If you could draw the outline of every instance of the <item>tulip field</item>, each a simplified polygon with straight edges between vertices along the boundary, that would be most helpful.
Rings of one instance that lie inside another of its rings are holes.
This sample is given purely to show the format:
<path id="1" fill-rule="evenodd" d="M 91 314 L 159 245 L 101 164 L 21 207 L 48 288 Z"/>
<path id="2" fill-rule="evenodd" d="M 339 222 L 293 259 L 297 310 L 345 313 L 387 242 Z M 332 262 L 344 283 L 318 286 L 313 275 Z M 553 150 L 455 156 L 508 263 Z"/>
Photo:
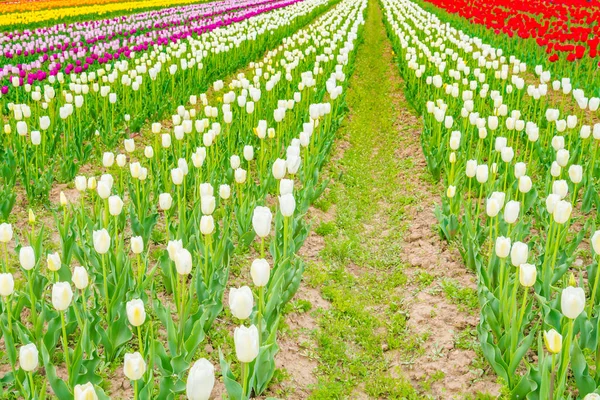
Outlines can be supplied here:
<path id="1" fill-rule="evenodd" d="M 365 399 L 600 399 L 600 160 L 600 76 L 600 4 L 595 0 L 514 1 L 414 0 L 246 0 L 192 1 L 41 0 L 0 4 L 0 399 Z"/>

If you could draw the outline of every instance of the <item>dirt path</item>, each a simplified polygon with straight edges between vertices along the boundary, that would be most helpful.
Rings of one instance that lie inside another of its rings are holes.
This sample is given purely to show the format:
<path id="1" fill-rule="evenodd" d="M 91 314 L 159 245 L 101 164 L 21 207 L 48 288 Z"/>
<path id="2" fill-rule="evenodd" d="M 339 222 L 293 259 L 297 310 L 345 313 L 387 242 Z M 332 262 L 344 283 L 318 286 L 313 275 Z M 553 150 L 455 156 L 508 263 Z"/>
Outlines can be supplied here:
<path id="1" fill-rule="evenodd" d="M 281 340 L 283 350 L 277 358 L 288 375 L 281 383 L 281 393 L 290 398 L 406 398 L 411 399 L 496 398 L 500 389 L 481 354 L 476 334 L 478 308 L 474 275 L 465 268 L 457 251 L 441 241 L 437 233 L 434 209 L 443 190 L 428 174 L 419 142 L 421 122 L 410 110 L 403 93 L 403 84 L 394 63 L 394 55 L 382 22 L 382 15 L 378 2 L 371 0 L 362 43 L 359 48 L 356 67 L 346 98 L 350 112 L 342 128 L 327 172 L 333 183 L 311 211 L 313 230 L 301 253 L 309 263 L 304 280 L 287 320 L 289 329 Z"/>

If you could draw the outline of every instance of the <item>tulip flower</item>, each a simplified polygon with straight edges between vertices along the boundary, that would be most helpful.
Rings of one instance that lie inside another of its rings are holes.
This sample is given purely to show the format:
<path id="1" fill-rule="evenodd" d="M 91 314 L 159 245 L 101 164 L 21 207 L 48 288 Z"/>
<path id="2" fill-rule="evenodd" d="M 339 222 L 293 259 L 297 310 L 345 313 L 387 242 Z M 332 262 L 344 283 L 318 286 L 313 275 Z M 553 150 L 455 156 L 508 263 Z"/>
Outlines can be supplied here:
<path id="1" fill-rule="evenodd" d="M 134 353 L 126 353 L 124 357 L 124 364 L 123 371 L 125 376 L 130 380 L 134 381 L 134 400 L 136 400 L 139 398 L 138 385 L 138 380 L 142 379 L 142 378 L 146 371 L 146 363 L 142 356 L 138 351 Z"/>
<path id="2" fill-rule="evenodd" d="M 98 397 L 95 391 L 93 384 L 89 382 L 82 385 L 81 384 L 74 386 L 74 400 L 98 400 Z"/>
<path id="3" fill-rule="evenodd" d="M 251 291 L 248 286 L 243 286 L 239 289 L 233 288 L 230 289 L 229 298 L 229 305 L 233 316 L 241 320 L 244 320 L 248 318 L 252 312 L 253 306 L 253 296 Z"/>
<path id="4" fill-rule="evenodd" d="M 535 265 L 524 263 L 519 266 L 519 281 L 523 287 L 530 287 L 534 285 L 536 281 L 537 274 L 537 270 Z"/>
<path id="5" fill-rule="evenodd" d="M 527 244 L 520 242 L 516 242 L 512 244 L 510 253 L 511 261 L 512 265 L 516 267 L 527 262 L 528 254 L 529 250 Z"/>
<path id="6" fill-rule="evenodd" d="M 209 361 L 203 358 L 193 364 L 189 371 L 186 386 L 186 394 L 189 400 L 207 400 L 209 399 L 213 389 L 215 381 L 214 370 L 214 366 Z"/>
<path id="7" fill-rule="evenodd" d="M 36 263 L 35 255 L 33 247 L 29 246 L 25 246 L 20 248 L 19 255 L 19 260 L 21 267 L 27 271 L 32 270 Z"/>
<path id="8" fill-rule="evenodd" d="M 243 325 L 235 328 L 234 335 L 234 340 L 236 355 L 242 366 L 242 399 L 247 395 L 248 365 L 250 363 L 258 356 L 259 350 L 259 332 L 255 325 L 253 325 L 248 328 Z"/>
<path id="9" fill-rule="evenodd" d="M 573 320 L 579 316 L 583 310 L 585 305 L 585 294 L 582 288 L 570 286 L 562 290 L 561 299 L 561 312 L 568 318 Z"/>
<path id="10" fill-rule="evenodd" d="M 137 329 L 138 342 L 139 348 L 140 353 L 143 353 L 143 345 L 142 338 L 141 327 L 144 323 L 146 319 L 146 313 L 142 299 L 134 299 L 126 303 L 126 311 L 129 323 Z"/>
<path id="11" fill-rule="evenodd" d="M 38 366 L 39 362 L 39 353 L 35 344 L 33 342 L 28 344 L 20 347 L 19 352 L 19 363 L 21 368 L 26 372 L 30 373 L 36 370 Z"/>
<path id="12" fill-rule="evenodd" d="M 553 329 L 544 332 L 543 338 L 544 336 L 544 342 L 548 351 L 552 354 L 557 354 L 561 352 L 562 348 L 562 337 L 560 333 Z"/>
<path id="13" fill-rule="evenodd" d="M 107 253 L 110 247 L 111 241 L 110 235 L 106 229 L 102 229 L 97 231 L 93 231 L 93 243 L 95 251 L 100 254 L 103 255 Z"/>

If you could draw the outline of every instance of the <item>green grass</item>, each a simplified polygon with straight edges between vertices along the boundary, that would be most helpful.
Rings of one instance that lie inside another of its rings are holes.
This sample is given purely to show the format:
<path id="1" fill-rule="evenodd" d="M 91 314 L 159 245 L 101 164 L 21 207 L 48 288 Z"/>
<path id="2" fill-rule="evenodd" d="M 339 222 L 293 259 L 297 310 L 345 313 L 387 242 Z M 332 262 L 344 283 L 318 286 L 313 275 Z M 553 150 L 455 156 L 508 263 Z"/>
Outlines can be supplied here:
<path id="1" fill-rule="evenodd" d="M 321 295 L 332 304 L 317 320 L 319 329 L 315 330 L 316 355 L 319 362 L 317 386 L 310 396 L 314 399 L 353 398 L 365 395 L 374 398 L 405 399 L 419 399 L 418 393 L 408 380 L 392 371 L 384 353 L 395 349 L 410 358 L 421 354 L 422 338 L 408 334 L 407 322 L 408 316 L 404 309 L 401 289 L 408 283 L 404 265 L 399 256 L 400 244 L 404 230 L 405 206 L 415 203 L 416 199 L 407 195 L 397 183 L 397 171 L 401 168 L 415 168 L 412 160 L 398 159 L 394 153 L 401 145 L 401 138 L 395 125 L 396 114 L 390 95 L 394 90 L 400 90 L 400 82 L 395 71 L 389 45 L 381 19 L 381 11 L 376 2 L 370 2 L 364 32 L 364 41 L 358 49 L 355 70 L 346 99 L 351 112 L 339 132 L 340 140 L 348 141 L 349 145 L 341 159 L 330 165 L 329 176 L 335 180 L 327 194 L 317 201 L 316 207 L 327 213 L 335 203 L 335 220 L 317 225 L 316 233 L 325 238 L 325 247 L 321 253 L 322 263 L 307 268 L 306 280 L 309 285 L 321 289 Z"/>
<path id="2" fill-rule="evenodd" d="M 450 279 L 444 279 L 441 283 L 442 289 L 445 295 L 450 301 L 452 303 L 456 305 L 460 311 L 467 311 L 471 313 L 476 313 L 479 309 L 479 304 L 476 290 L 472 288 L 461 287 L 459 283 Z"/>

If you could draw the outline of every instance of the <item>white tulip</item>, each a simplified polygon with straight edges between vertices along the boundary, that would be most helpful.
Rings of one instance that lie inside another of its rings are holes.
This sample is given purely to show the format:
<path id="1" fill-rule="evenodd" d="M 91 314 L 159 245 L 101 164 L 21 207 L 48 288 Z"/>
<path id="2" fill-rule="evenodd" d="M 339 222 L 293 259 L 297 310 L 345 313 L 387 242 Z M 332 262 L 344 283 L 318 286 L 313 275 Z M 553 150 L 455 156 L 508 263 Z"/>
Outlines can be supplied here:
<path id="1" fill-rule="evenodd" d="M 215 381 L 214 368 L 210 362 L 204 358 L 202 358 L 194 363 L 190 369 L 188 375 L 188 379 L 186 385 L 186 394 L 189 400 L 207 400 L 209 399 L 213 389 Z"/>
<path id="2" fill-rule="evenodd" d="M 88 286 L 89 282 L 89 277 L 87 271 L 84 267 L 80 266 L 76 266 L 73 271 L 72 277 L 72 281 L 77 289 L 82 290 L 83 290 Z"/>
<path id="3" fill-rule="evenodd" d="M 144 324 L 146 318 L 146 314 L 143 301 L 140 299 L 134 299 L 126 302 L 126 311 L 129 322 L 132 326 L 136 327 L 140 326 Z"/>
<path id="4" fill-rule="evenodd" d="M 124 375 L 129 379 L 133 381 L 138 380 L 142 378 L 146 371 L 146 364 L 143 358 L 139 352 L 133 353 L 126 353 L 124 357 Z"/>
<path id="5" fill-rule="evenodd" d="M 70 305 L 72 300 L 73 294 L 70 284 L 67 282 L 58 282 L 53 285 L 52 290 L 52 303 L 54 307 L 57 311 L 65 311 Z"/>
<path id="6" fill-rule="evenodd" d="M 245 363 L 250 363 L 258 356 L 259 350 L 259 332 L 255 325 L 253 325 L 248 328 L 243 325 L 239 327 L 236 327 L 234 333 L 234 340 L 236 355 L 239 361 Z"/>
<path id="7" fill-rule="evenodd" d="M 35 344 L 33 342 L 28 344 L 20 347 L 19 352 L 19 364 L 22 369 L 26 372 L 33 372 L 38 367 L 39 359 L 39 353 Z"/>
<path id="8" fill-rule="evenodd" d="M 107 230 L 103 228 L 102 230 L 93 231 L 93 242 L 94 248 L 96 252 L 103 255 L 107 253 L 110 247 L 111 241 L 110 235 Z"/>
<path id="9" fill-rule="evenodd" d="M 255 259 L 251 265 L 251 275 L 254 285 L 258 287 L 263 287 L 267 285 L 270 277 L 270 267 L 268 262 L 264 259 Z"/>

